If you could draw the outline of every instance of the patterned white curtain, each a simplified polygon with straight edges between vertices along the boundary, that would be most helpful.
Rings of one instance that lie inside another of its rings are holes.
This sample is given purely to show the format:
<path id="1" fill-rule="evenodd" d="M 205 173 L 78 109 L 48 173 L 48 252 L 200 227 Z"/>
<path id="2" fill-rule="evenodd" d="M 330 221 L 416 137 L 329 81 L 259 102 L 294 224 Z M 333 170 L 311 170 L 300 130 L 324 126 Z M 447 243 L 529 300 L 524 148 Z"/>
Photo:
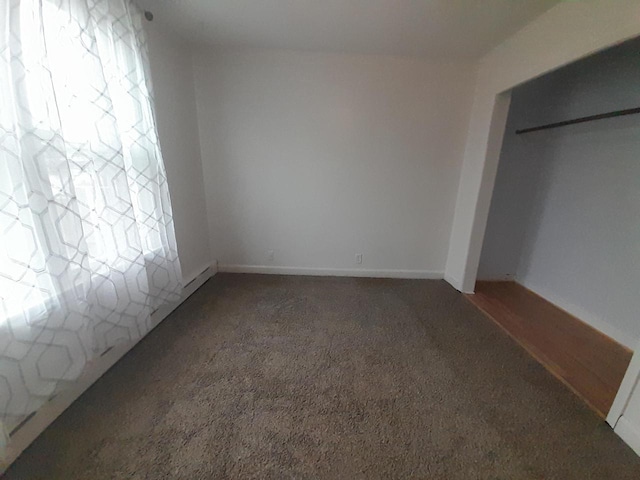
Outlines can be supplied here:
<path id="1" fill-rule="evenodd" d="M 179 299 L 181 275 L 177 254 L 169 194 L 155 126 L 145 40 L 140 11 L 126 0 L 0 0 L 0 418 L 7 432 L 81 374 L 87 362 L 115 344 L 139 338 L 151 328 L 149 315 L 163 303 Z"/>

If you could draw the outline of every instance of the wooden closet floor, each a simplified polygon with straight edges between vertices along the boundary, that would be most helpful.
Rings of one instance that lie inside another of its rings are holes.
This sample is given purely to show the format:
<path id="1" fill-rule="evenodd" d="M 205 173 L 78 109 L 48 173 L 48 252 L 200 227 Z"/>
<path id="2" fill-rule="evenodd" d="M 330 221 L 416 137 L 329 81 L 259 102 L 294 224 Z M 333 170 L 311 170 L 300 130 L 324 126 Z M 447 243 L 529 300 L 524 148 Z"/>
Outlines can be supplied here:
<path id="1" fill-rule="evenodd" d="M 632 351 L 580 320 L 515 282 L 479 281 L 476 285 L 475 294 L 470 294 L 466 297 L 503 329 L 545 367 L 579 396 L 602 417 L 606 417 L 631 359 Z"/>

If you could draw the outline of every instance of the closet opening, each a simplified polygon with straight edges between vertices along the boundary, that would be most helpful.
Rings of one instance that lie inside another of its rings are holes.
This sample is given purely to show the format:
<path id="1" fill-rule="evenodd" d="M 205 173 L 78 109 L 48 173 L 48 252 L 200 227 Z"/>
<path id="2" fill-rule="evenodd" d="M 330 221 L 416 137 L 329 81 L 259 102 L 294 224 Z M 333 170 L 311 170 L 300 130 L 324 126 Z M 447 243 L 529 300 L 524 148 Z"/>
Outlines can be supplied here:
<path id="1" fill-rule="evenodd" d="M 609 413 L 640 336 L 640 97 L 640 37 L 598 53 L 552 72 L 513 89 L 510 107 L 481 255 L 474 295 L 467 296 L 532 355 L 604 418 Z"/>

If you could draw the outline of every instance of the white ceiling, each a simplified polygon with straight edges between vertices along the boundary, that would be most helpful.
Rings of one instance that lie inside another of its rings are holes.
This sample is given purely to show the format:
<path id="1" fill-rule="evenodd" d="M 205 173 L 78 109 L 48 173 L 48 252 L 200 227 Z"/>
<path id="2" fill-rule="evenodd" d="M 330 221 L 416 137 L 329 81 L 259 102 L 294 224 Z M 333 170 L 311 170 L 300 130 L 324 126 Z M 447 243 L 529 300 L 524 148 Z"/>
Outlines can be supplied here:
<path id="1" fill-rule="evenodd" d="M 153 13 L 156 21 L 195 43 L 228 47 L 249 47 L 294 49 L 333 52 L 403 55 L 456 59 L 478 58 L 560 0 L 136 0 L 140 5 Z"/>

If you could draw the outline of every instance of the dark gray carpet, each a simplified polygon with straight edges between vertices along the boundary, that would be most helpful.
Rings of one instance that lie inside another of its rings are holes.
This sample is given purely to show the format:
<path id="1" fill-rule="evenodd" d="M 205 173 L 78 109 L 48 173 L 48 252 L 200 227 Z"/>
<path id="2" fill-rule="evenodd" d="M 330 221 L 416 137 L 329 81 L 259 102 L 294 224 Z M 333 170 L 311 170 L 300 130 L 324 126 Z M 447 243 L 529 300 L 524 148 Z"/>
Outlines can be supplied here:
<path id="1" fill-rule="evenodd" d="M 292 277 L 220 274 L 208 282 L 67 410 L 18 460 L 6 474 L 9 479 L 89 479 L 322 478 L 333 479 L 414 478 L 453 479 L 640 479 L 640 461 L 609 427 L 452 288 L 441 281 Z"/>

